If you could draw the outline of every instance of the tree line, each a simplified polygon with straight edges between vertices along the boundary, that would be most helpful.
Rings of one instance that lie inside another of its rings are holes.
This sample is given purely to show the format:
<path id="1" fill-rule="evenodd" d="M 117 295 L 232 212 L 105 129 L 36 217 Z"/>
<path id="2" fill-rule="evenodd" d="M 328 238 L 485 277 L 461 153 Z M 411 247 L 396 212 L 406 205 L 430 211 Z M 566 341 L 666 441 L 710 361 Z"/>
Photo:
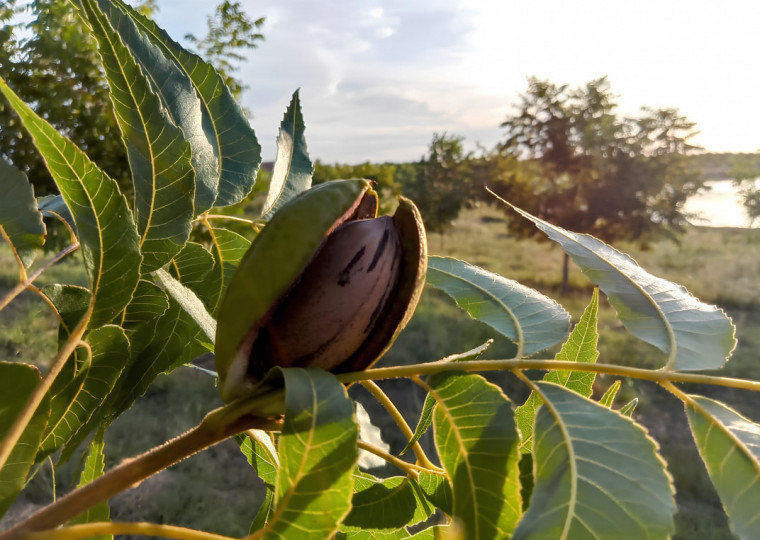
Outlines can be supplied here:
<path id="1" fill-rule="evenodd" d="M 617 112 L 618 102 L 608 80 L 602 77 L 575 88 L 532 77 L 514 110 L 502 122 L 503 140 L 493 148 L 466 153 L 462 137 L 445 133 L 433 135 L 426 155 L 414 163 L 348 166 L 315 164 L 315 181 L 358 175 L 377 180 L 383 193 L 403 193 L 417 202 L 430 232 L 443 234 L 464 207 L 481 202 L 492 203 L 496 201 L 486 188 L 536 216 L 573 231 L 590 234 L 609 242 L 625 239 L 645 242 L 662 235 L 673 236 L 682 231 L 688 217 L 684 212 L 684 202 L 704 186 L 705 177 L 699 164 L 692 159 L 700 149 L 689 141 L 698 133 L 695 124 L 674 108 L 642 108 L 639 116 L 627 117 Z M 509 230 L 522 235 L 535 235 L 535 228 L 520 219 L 508 219 Z M 563 283 L 568 278 L 565 264 Z"/>

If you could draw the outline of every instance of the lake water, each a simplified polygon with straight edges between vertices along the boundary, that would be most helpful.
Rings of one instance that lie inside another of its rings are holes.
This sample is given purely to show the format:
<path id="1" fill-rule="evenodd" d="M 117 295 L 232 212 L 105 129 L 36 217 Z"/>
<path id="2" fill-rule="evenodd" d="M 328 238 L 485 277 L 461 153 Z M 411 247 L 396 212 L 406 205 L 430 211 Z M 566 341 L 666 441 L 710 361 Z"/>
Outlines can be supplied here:
<path id="1" fill-rule="evenodd" d="M 708 181 L 704 184 L 712 189 L 692 197 L 685 203 L 685 212 L 699 215 L 699 218 L 690 220 L 694 225 L 716 227 L 732 227 L 747 228 L 749 220 L 738 192 L 732 180 L 724 180 Z M 758 227 L 760 224 L 756 223 L 753 227 Z"/>

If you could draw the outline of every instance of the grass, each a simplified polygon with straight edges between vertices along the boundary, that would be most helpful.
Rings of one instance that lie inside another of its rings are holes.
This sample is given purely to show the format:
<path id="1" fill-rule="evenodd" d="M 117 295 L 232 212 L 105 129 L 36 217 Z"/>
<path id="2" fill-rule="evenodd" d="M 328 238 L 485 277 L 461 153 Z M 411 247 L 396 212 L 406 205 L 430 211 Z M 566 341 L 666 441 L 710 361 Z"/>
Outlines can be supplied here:
<path id="1" fill-rule="evenodd" d="M 629 241 L 614 246 L 634 257 L 650 273 L 684 285 L 701 300 L 721 306 L 735 321 L 739 343 L 731 361 L 718 374 L 760 379 L 760 279 L 760 230 L 691 228 L 677 244 L 663 239 L 645 249 Z M 124 519 L 142 519 L 175 523 L 230 534 L 243 535 L 256 511 L 261 494 L 259 482 L 231 441 L 166 471 L 112 500 L 114 516 Z M 570 293 L 559 295 L 562 251 L 551 243 L 517 238 L 507 232 L 504 213 L 498 208 L 484 206 L 464 211 L 446 236 L 430 235 L 430 253 L 457 257 L 537 289 L 561 303 L 577 321 L 591 296 L 592 286 L 576 266 L 570 269 Z M 692 441 L 680 403 L 654 384 L 624 380 L 618 401 L 620 405 L 637 396 L 641 400 L 635 416 L 659 442 L 677 486 L 678 515 L 675 539 L 699 538 L 732 539 L 724 515 Z M 198 421 L 201 415 L 219 403 L 212 380 L 193 370 L 177 370 L 169 377 L 160 377 L 147 393 L 107 431 L 108 466 L 174 436 Z M 413 319 L 381 363 L 387 365 L 429 361 L 476 347 L 491 338 L 496 338 L 485 357 L 506 358 L 514 355 L 514 345 L 487 326 L 472 320 L 444 294 L 428 287 Z M 0 313 L 0 360 L 25 361 L 44 367 L 56 350 L 56 320 L 44 303 L 31 293 L 24 293 Z M 660 367 L 666 359 L 662 352 L 632 337 L 618 321 L 612 308 L 603 300 L 600 307 L 600 361 L 643 367 Z M 381 384 L 396 400 L 410 423 L 415 425 L 424 398 L 409 381 L 388 381 Z M 714 388 L 686 388 L 725 401 L 756 421 L 760 396 Z M 72 255 L 41 276 L 39 285 L 56 282 L 84 284 L 80 254 Z M 403 438 L 376 404 L 359 390 L 351 392 L 376 417 L 393 452 L 404 446 Z M 14 261 L 7 246 L 0 246 L 0 294 L 14 286 L 18 278 Z M 50 474 L 43 470 L 36 476 L 22 503 L 42 504 L 50 498 Z M 519 404 L 528 395 L 524 387 L 509 374 L 489 374 Z M 610 378 L 598 377 L 595 391 L 598 396 L 614 381 Z M 69 486 L 72 472 L 59 469 L 58 485 Z M 422 440 L 428 450 L 432 450 L 429 434 Z"/>

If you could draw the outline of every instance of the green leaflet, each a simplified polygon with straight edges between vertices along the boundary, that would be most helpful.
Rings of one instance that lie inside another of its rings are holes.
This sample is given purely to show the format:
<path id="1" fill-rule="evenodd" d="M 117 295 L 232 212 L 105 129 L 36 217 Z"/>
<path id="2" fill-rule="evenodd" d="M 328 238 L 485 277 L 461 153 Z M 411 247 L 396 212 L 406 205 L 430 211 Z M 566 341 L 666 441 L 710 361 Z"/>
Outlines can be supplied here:
<path id="1" fill-rule="evenodd" d="M 135 193 L 134 204 L 143 260 L 141 270 L 143 274 L 154 271 L 168 262 L 183 246 L 190 234 L 195 192 L 195 174 L 190 162 L 191 149 L 182 132 L 170 119 L 160 100 L 152 91 L 149 80 L 138 66 L 129 50 L 121 41 L 93 0 L 78 0 L 97 39 L 101 58 L 110 89 L 111 99 L 127 150 Z"/>
<path id="2" fill-rule="evenodd" d="M 127 329 L 133 329 L 145 322 L 153 320 L 162 315 L 168 308 L 168 300 L 166 294 L 156 285 L 152 282 L 141 278 L 132 300 L 125 310 L 121 326 Z"/>
<path id="3" fill-rule="evenodd" d="M 216 199 L 218 183 L 218 163 L 213 148 L 204 131 L 201 103 L 192 82 L 184 71 L 154 43 L 141 34 L 133 20 L 111 0 L 97 0 L 99 7 L 150 81 L 153 92 L 158 96 L 174 124 L 179 127 L 192 152 L 191 162 L 195 175 L 195 189 L 194 214 L 198 215 L 212 207 Z"/>
<path id="4" fill-rule="evenodd" d="M 49 400 L 46 396 L 40 404 L 16 445 L 11 452 L 6 463 L 0 470 L 0 517 L 6 512 L 25 484 L 27 474 L 34 461 L 36 451 L 51 410 Z M 40 372 L 34 367 L 27 364 L 0 362 L 0 434 L 0 439 L 4 438 L 37 385 L 41 382 Z"/>
<path id="5" fill-rule="evenodd" d="M 760 511 L 758 504 L 760 497 L 760 425 L 749 420 L 720 402 L 702 396 L 690 395 L 685 402 L 687 416 L 699 451 L 728 516 L 729 523 L 734 533 L 743 540 L 760 539 Z"/>
<path id="6" fill-rule="evenodd" d="M 427 283 L 444 291 L 455 300 L 458 306 L 466 311 L 471 317 L 487 324 L 503 335 L 517 343 L 518 349 L 517 357 L 529 355 L 552 346 L 567 336 L 570 320 L 569 314 L 556 302 L 525 286 L 457 259 L 435 256 L 428 259 Z"/>
<path id="7" fill-rule="evenodd" d="M 91 482 L 99 477 L 103 474 L 105 466 L 104 453 L 104 429 L 100 428 L 89 444 L 89 449 L 83 470 L 80 476 L 80 480 L 77 487 L 83 486 Z M 107 501 L 103 501 L 92 507 L 83 513 L 69 521 L 70 525 L 84 523 L 105 522 L 110 521 L 110 509 Z M 94 537 L 97 540 L 109 540 L 113 538 L 112 534 Z"/>
<path id="8" fill-rule="evenodd" d="M 354 492 L 352 498 L 352 509 L 341 525 L 341 532 L 356 532 L 363 531 L 390 534 L 407 526 L 416 524 L 428 518 L 434 510 L 433 505 L 428 502 L 423 491 L 415 481 L 406 477 L 395 477 L 379 479 L 358 470 L 354 472 Z"/>
<path id="9" fill-rule="evenodd" d="M 607 390 L 599 401 L 600 404 L 605 406 L 611 408 L 615 398 L 621 386 L 621 380 L 616 380 Z"/>
<path id="10" fill-rule="evenodd" d="M 0 90 L 8 100 L 33 138 L 65 200 L 76 222 L 88 279 L 93 296 L 93 311 L 89 325 L 94 328 L 111 321 L 129 302 L 138 282 L 141 259 L 138 234 L 125 198 L 119 191 L 116 183 L 96 167 L 84 153 L 38 116 L 11 91 L 4 81 L 0 78 Z"/>
<path id="11" fill-rule="evenodd" d="M 286 386 L 285 418 L 279 445 L 280 466 L 276 488 L 276 507 L 271 519 L 264 530 L 263 538 L 287 538 L 292 537 L 322 539 L 335 533 L 340 522 L 350 510 L 350 502 L 353 485 L 352 472 L 356 463 L 358 429 L 354 420 L 354 410 L 344 387 L 333 375 L 316 368 L 292 368 L 281 370 Z"/>
<path id="12" fill-rule="evenodd" d="M 412 437 L 399 455 L 403 455 L 423 436 L 432 423 L 433 413 L 433 409 L 435 405 L 435 399 L 429 394 L 427 394 L 419 420 Z M 448 356 L 441 360 L 454 362 L 478 359 L 493 342 L 493 340 L 488 340 L 487 342 L 469 351 Z"/>
<path id="13" fill-rule="evenodd" d="M 221 228 L 209 229 L 212 237 L 212 253 L 216 262 L 208 278 L 209 285 L 213 287 L 212 298 L 214 307 L 210 313 L 216 315 L 223 296 L 241 259 L 250 246 L 251 242 L 237 233 Z"/>
<path id="14" fill-rule="evenodd" d="M 637 424 L 615 412 L 554 383 L 538 382 L 536 386 L 544 404 L 538 411 L 535 424 L 535 442 L 533 451 L 535 484 L 529 508 L 515 530 L 513 540 L 560 540 L 580 538 L 607 538 L 641 540 L 668 538 L 671 531 L 673 514 L 675 510 L 672 488 L 662 460 L 656 452 L 655 444 Z"/>
<path id="15" fill-rule="evenodd" d="M 274 509 L 274 501 L 275 487 L 279 465 L 279 459 L 270 434 L 260 430 L 248 430 L 245 435 L 240 435 L 236 437 L 242 453 L 246 456 L 248 463 L 253 467 L 257 474 L 264 482 L 266 489 L 265 497 L 250 527 L 251 533 L 264 527 L 270 518 Z"/>
<path id="16" fill-rule="evenodd" d="M 211 278 L 210 274 L 214 268 L 215 262 L 214 256 L 203 246 L 194 242 L 188 242 L 174 258 L 171 263 L 170 270 L 173 276 L 185 286 L 193 291 L 203 302 L 208 311 L 212 311 L 216 305 L 221 284 Z M 221 272 L 217 275 L 221 278 Z"/>
<path id="17" fill-rule="evenodd" d="M 33 188 L 25 174 L 4 161 L 0 159 L 0 235 L 6 239 L 11 247 L 21 267 L 25 269 L 32 264 L 37 249 L 42 247 L 44 243 L 46 230 L 33 193 Z M 26 277 L 22 274 L 22 281 Z"/>
<path id="18" fill-rule="evenodd" d="M 518 436 L 510 402 L 499 389 L 478 375 L 445 372 L 432 375 L 428 383 L 429 391 L 437 401 L 434 416 L 435 440 L 441 460 L 453 487 L 453 504 L 452 515 L 462 521 L 467 537 L 474 540 L 509 536 L 522 512 L 518 478 Z"/>
<path id="19" fill-rule="evenodd" d="M 165 32 L 149 19 L 141 15 L 121 0 L 112 1 L 131 17 L 141 32 L 168 57 L 174 61 L 192 82 L 200 98 L 203 117 L 203 125 L 207 139 L 214 148 L 214 153 L 218 158 L 218 194 L 214 206 L 225 206 L 237 203 L 244 199 L 254 185 L 257 171 L 261 161 L 261 148 L 245 115 L 214 68 L 199 57 L 186 51 Z"/>
<path id="20" fill-rule="evenodd" d="M 164 289 L 174 301 L 180 304 L 186 313 L 190 315 L 195 322 L 201 329 L 209 340 L 213 343 L 216 335 L 216 320 L 209 314 L 201 300 L 197 297 L 193 291 L 174 278 L 167 271 L 160 269 L 154 273 Z"/>
<path id="21" fill-rule="evenodd" d="M 71 333 L 85 314 L 91 301 L 91 295 L 90 291 L 82 287 L 71 285 L 55 284 L 43 287 L 41 291 L 45 295 L 56 310 L 59 320 L 58 343 L 59 349 L 69 337 Z M 68 367 L 74 367 L 66 365 L 64 370 Z"/>
<path id="22" fill-rule="evenodd" d="M 48 195 L 37 198 L 37 205 L 40 212 L 46 217 L 56 219 L 70 227 L 74 234 L 76 234 L 76 225 L 71 214 L 66 204 L 61 195 Z"/>
<path id="23" fill-rule="evenodd" d="M 427 499 L 438 508 L 450 516 L 453 512 L 453 494 L 451 484 L 446 476 L 439 474 L 435 474 L 422 471 L 419 475 L 419 484 Z"/>
<path id="24" fill-rule="evenodd" d="M 684 287 L 652 275 L 644 270 L 631 258 L 592 236 L 574 233 L 548 223 L 517 208 L 512 208 L 531 221 L 551 239 L 559 244 L 593 283 L 597 284 L 606 295 L 623 323 L 632 334 L 670 355 L 665 369 L 682 370 L 717 369 L 723 365 L 735 347 L 734 325 L 724 312 L 715 306 L 704 304 L 688 293 Z"/>
<path id="25" fill-rule="evenodd" d="M 190 361 L 206 351 L 197 341 L 201 334 L 201 330 L 192 318 L 174 300 L 170 299 L 167 311 L 157 319 L 144 324 L 135 330 L 131 337 L 132 347 L 130 359 L 116 387 L 108 399 L 106 406 L 108 418 L 112 420 L 129 408 L 136 399 L 145 393 L 148 387 L 159 374 L 170 371 Z"/>
<path id="26" fill-rule="evenodd" d="M 66 366 L 55 380 L 49 392 L 51 407 L 50 419 L 36 457 L 37 462 L 73 441 L 80 442 L 103 420 L 103 404 L 113 389 L 129 358 L 129 342 L 123 329 L 117 326 L 107 325 L 94 330 L 88 334 L 87 341 L 92 352 L 92 358 L 77 367 L 76 374 L 73 369 L 74 359 L 70 358 Z M 88 356 L 80 351 L 80 356 Z"/>
<path id="27" fill-rule="evenodd" d="M 301 110 L 298 91 L 296 91 L 281 123 L 277 140 L 277 152 L 267 197 L 262 209 L 262 219 L 268 221 L 274 213 L 288 201 L 301 192 L 311 188 L 313 167 L 308 155 L 306 140 L 304 135 L 305 127 Z"/>
<path id="28" fill-rule="evenodd" d="M 570 361 L 586 363 L 595 363 L 599 354 L 597 347 L 598 338 L 597 325 L 598 302 L 599 300 L 598 289 L 595 289 L 591 302 L 567 340 L 555 357 L 557 361 Z M 521 434 L 520 450 L 524 453 L 532 452 L 533 434 L 533 426 L 536 412 L 542 401 L 536 392 L 532 391 L 525 403 L 516 409 L 517 424 Z M 595 377 L 594 372 L 589 372 L 562 370 L 554 370 L 547 373 L 542 380 L 561 385 L 586 397 L 591 396 Z"/>

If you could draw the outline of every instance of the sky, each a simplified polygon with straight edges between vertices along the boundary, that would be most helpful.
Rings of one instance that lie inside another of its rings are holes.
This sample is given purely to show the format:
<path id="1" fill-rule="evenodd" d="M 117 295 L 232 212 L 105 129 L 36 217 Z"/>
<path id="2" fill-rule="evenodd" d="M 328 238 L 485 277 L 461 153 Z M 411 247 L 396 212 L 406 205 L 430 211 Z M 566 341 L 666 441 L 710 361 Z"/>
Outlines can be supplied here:
<path id="1" fill-rule="evenodd" d="M 760 3 L 756 0 L 689 1 L 671 0 L 400 0 L 240 0 L 250 18 L 267 17 L 263 30 L 265 41 L 248 53 L 237 75 L 248 87 L 240 101 L 253 114 L 252 123 L 261 144 L 264 160 L 274 159 L 277 129 L 293 92 L 299 88 L 311 158 L 331 163 L 400 162 L 421 159 L 435 132 L 464 136 L 468 149 L 491 148 L 504 136 L 499 124 L 512 112 L 530 76 L 576 86 L 606 75 L 624 116 L 636 116 L 641 107 L 676 107 L 698 126 L 700 133 L 693 141 L 710 151 L 754 152 L 760 150 Z M 178 40 L 189 31 L 201 37 L 205 32 L 205 20 L 217 2 L 209 0 L 160 0 L 156 21 Z"/>

